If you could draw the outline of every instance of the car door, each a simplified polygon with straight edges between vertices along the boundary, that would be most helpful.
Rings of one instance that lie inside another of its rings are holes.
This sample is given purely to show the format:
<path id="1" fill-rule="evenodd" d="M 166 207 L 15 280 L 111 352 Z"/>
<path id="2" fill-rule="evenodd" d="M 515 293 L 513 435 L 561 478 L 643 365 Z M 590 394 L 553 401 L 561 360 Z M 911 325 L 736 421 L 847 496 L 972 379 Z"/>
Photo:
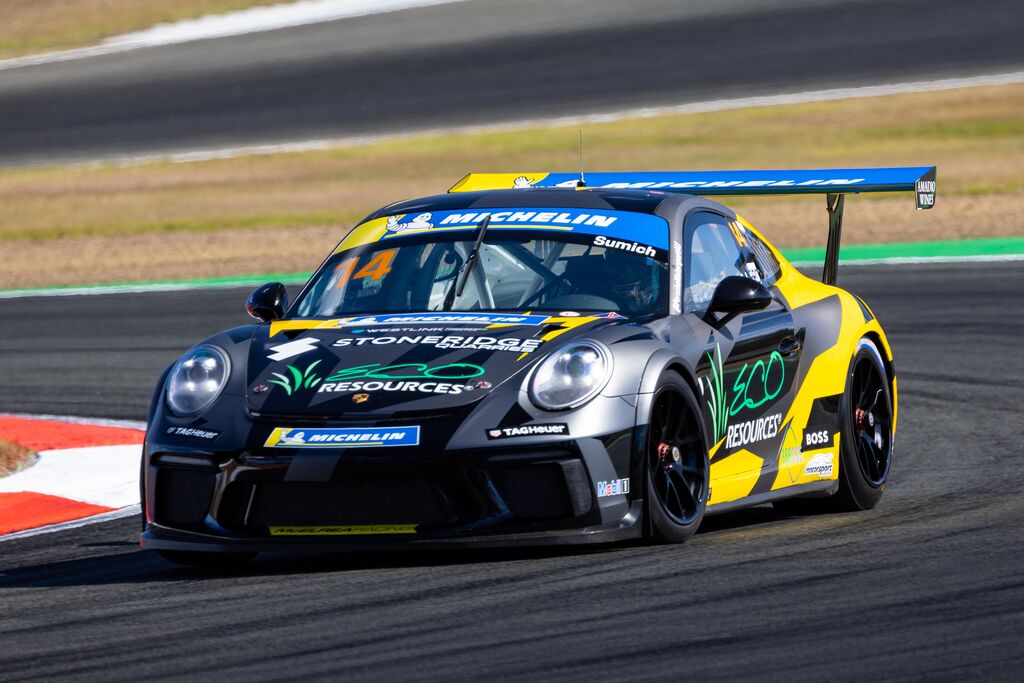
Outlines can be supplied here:
<path id="1" fill-rule="evenodd" d="M 766 273 L 755 257 L 743 228 L 730 218 L 708 211 L 699 211 L 688 216 L 684 226 L 684 311 L 698 317 L 708 333 L 706 348 L 698 367 L 701 400 L 712 435 L 712 480 L 720 482 L 718 490 L 712 492 L 712 504 L 753 494 L 761 480 L 771 481 L 770 473 L 776 472 L 785 419 L 794 394 L 792 390 L 800 349 L 791 313 L 781 297 L 775 297 L 766 308 L 741 314 L 721 324 L 705 315 L 718 282 L 726 277 L 736 275 L 755 279 L 770 287 L 774 273 Z"/>

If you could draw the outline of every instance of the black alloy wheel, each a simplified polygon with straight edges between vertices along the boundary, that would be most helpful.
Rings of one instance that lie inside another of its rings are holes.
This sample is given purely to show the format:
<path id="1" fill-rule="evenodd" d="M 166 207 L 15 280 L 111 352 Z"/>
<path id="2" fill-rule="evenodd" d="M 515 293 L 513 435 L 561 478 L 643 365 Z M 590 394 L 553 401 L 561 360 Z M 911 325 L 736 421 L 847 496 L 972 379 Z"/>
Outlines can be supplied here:
<path id="1" fill-rule="evenodd" d="M 840 424 L 841 434 L 839 490 L 835 498 L 836 506 L 842 510 L 866 510 L 874 507 L 882 496 L 891 468 L 893 453 L 893 416 L 894 410 L 889 378 L 878 347 L 869 338 L 861 339 L 851 363 L 841 409 Z"/>
<path id="2" fill-rule="evenodd" d="M 876 366 L 875 359 L 869 356 L 858 356 L 854 365 L 851 381 L 855 399 L 850 407 L 851 413 L 850 417 L 855 437 L 853 442 L 861 472 L 868 484 L 876 489 L 886 481 L 891 461 L 892 445 L 892 412 L 888 399 L 886 381 Z"/>
<path id="3" fill-rule="evenodd" d="M 840 435 L 838 492 L 829 498 L 793 498 L 774 501 L 773 506 L 784 514 L 805 514 L 865 510 L 873 508 L 881 498 L 890 472 L 893 452 L 893 406 L 888 375 L 877 347 L 870 339 L 861 339 L 850 363 L 846 387 L 841 404 L 839 417 Z"/>
<path id="4" fill-rule="evenodd" d="M 648 527 L 649 534 L 660 541 L 682 543 L 695 533 L 703 517 L 708 497 L 709 468 L 704 430 L 693 392 L 678 374 L 669 371 L 662 379 L 656 391 L 651 413 L 645 456 L 646 463 Z"/>

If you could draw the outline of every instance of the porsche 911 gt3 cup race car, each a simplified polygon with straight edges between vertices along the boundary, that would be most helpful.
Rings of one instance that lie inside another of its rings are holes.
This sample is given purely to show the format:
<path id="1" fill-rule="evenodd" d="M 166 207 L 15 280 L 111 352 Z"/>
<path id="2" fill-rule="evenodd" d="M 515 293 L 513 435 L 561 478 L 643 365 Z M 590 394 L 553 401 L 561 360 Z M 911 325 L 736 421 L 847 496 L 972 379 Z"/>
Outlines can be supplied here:
<path id="1" fill-rule="evenodd" d="M 892 460 L 898 394 L 891 349 L 867 303 L 835 286 L 844 196 L 851 193 L 913 191 L 918 209 L 934 205 L 935 168 L 626 173 L 565 174 L 472 174 L 446 194 L 397 203 L 373 213 L 346 236 L 290 304 L 283 284 L 265 284 L 251 295 L 246 310 L 261 322 L 227 330 L 192 347 L 160 377 L 151 408 L 142 462 L 143 545 L 182 563 L 245 561 L 258 551 L 301 549 L 384 549 L 604 542 L 640 537 L 680 543 L 695 533 L 705 515 L 769 502 L 792 508 L 867 509 L 883 494 Z M 822 283 L 802 275 L 745 220 L 707 195 L 825 193 L 830 224 Z"/>

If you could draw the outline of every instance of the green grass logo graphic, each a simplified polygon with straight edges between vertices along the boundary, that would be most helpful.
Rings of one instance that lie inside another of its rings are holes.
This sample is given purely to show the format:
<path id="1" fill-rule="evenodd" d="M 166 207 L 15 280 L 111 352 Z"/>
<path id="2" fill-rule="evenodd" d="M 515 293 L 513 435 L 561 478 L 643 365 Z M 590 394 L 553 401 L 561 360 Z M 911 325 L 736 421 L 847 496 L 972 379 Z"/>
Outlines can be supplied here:
<path id="1" fill-rule="evenodd" d="M 314 387 L 322 381 L 322 378 L 315 374 L 312 370 L 322 361 L 318 360 L 312 363 L 303 371 L 298 370 L 297 368 L 291 365 L 286 365 L 291 377 L 276 372 L 270 373 L 278 379 L 268 379 L 268 383 L 275 384 L 284 388 L 289 396 L 301 389 Z"/>
<path id="2" fill-rule="evenodd" d="M 713 423 L 714 441 L 718 442 L 726 433 L 729 413 L 726 403 L 723 368 L 719 344 L 716 342 L 714 356 L 709 351 L 707 355 L 711 368 L 711 372 L 698 383 L 701 393 L 709 408 Z M 705 381 L 707 385 L 707 391 L 705 391 Z"/>

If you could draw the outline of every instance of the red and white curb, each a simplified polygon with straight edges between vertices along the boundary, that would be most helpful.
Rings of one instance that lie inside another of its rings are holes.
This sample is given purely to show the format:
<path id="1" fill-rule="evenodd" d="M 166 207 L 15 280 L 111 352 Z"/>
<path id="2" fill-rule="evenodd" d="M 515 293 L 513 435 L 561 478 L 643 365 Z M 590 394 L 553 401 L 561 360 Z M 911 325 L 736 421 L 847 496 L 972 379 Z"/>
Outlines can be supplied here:
<path id="1" fill-rule="evenodd" d="M 135 514 L 139 503 L 139 465 L 144 434 L 143 423 L 43 416 L 0 415 L 0 438 L 20 444 L 38 452 L 38 460 L 29 468 L 0 479 L 0 542 Z"/>

